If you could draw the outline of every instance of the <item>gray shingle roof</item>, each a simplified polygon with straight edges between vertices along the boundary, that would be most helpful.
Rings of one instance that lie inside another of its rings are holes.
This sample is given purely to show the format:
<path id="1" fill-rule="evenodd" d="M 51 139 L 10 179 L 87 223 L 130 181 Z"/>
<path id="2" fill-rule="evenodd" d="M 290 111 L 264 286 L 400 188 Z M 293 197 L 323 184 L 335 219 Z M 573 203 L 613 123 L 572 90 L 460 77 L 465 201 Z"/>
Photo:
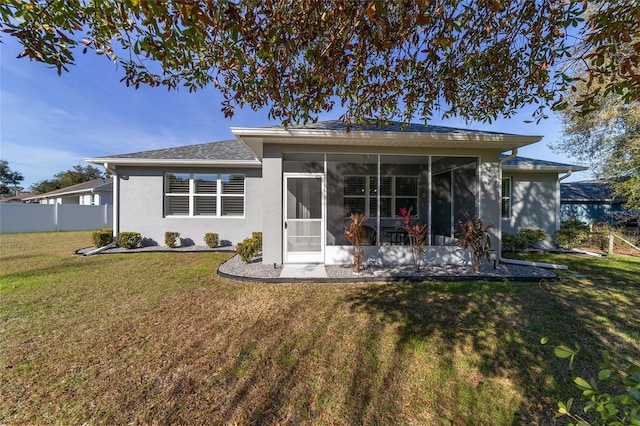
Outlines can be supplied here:
<path id="1" fill-rule="evenodd" d="M 623 200 L 613 196 L 610 186 L 605 182 L 594 180 L 588 181 L 561 183 L 561 201 L 591 201 L 595 202 L 616 201 L 623 202 Z"/>
<path id="2" fill-rule="evenodd" d="M 168 160 L 254 160 L 255 156 L 247 146 L 240 140 L 229 140 L 176 147 L 109 156 L 106 158 L 137 159 Z"/>
<path id="3" fill-rule="evenodd" d="M 352 125 L 351 130 L 378 132 L 398 132 L 421 133 L 432 133 L 449 134 L 453 133 L 476 134 L 507 135 L 506 133 L 466 129 L 442 126 L 425 125 L 416 123 L 406 123 L 395 121 L 391 121 L 384 125 L 376 126 L 374 120 L 370 120 L 371 124 L 363 125 Z M 348 131 L 348 125 L 339 120 L 327 120 L 303 125 L 291 125 L 286 128 L 289 129 L 328 130 L 333 131 Z M 282 125 L 276 126 L 267 126 L 266 128 L 284 129 Z"/>
<path id="4" fill-rule="evenodd" d="M 100 178 L 77 184 L 67 187 L 45 193 L 33 195 L 24 199 L 37 199 L 45 197 L 58 196 L 64 195 L 70 193 L 104 191 L 112 191 L 112 179 L 110 178 L 105 179 Z"/>
<path id="5" fill-rule="evenodd" d="M 562 169 L 581 170 L 586 170 L 586 168 L 579 166 L 568 164 L 543 160 L 534 159 L 520 156 L 517 156 L 504 162 L 503 165 L 508 168 L 530 168 L 543 169 L 547 168 L 551 169 L 564 168 Z M 501 155 L 501 159 L 507 156 L 505 155 Z"/>

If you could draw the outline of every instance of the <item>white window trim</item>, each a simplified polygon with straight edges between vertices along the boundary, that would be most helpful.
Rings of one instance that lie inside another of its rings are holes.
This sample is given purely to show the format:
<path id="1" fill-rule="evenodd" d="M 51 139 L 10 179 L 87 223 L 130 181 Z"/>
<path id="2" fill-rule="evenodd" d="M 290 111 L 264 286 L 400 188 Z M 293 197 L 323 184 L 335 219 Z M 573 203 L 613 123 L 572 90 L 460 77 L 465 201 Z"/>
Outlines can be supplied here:
<path id="1" fill-rule="evenodd" d="M 380 195 L 379 199 L 387 198 L 391 200 L 391 212 L 396 212 L 396 200 L 398 197 L 396 193 L 396 178 L 416 178 L 416 205 L 412 213 L 415 217 L 419 215 L 420 190 L 419 186 L 420 178 L 416 175 L 381 175 L 380 178 L 388 177 L 392 179 L 391 186 L 391 195 Z M 372 178 L 377 179 L 377 175 L 355 175 L 352 174 L 343 176 L 343 186 L 345 178 L 354 177 L 365 177 L 365 191 L 364 195 L 345 195 L 343 190 L 342 205 L 344 209 L 344 198 L 360 198 L 365 200 L 365 211 L 364 213 L 367 218 L 377 218 L 377 212 L 371 215 L 370 208 L 370 200 L 379 198 L 376 194 L 371 194 L 369 180 Z M 395 219 L 399 216 L 383 216 L 379 219 Z M 398 198 L 414 198 L 414 196 L 401 196 Z M 377 209 L 380 210 L 379 204 Z"/>
<path id="2" fill-rule="evenodd" d="M 502 219 L 506 220 L 510 219 L 512 215 L 513 185 L 513 181 L 512 177 L 502 177 L 501 186 L 501 205 L 500 203 L 501 217 Z M 508 181 L 508 193 L 505 197 L 503 193 L 502 194 L 502 189 L 504 181 Z M 503 213 L 503 206 L 506 201 L 507 205 L 507 213 L 505 216 Z"/>
<path id="3" fill-rule="evenodd" d="M 246 175 L 243 173 L 192 173 L 166 172 L 163 176 L 163 194 L 164 192 L 163 204 L 164 218 L 212 219 L 210 218 L 225 219 L 244 219 L 246 215 Z M 167 176 L 170 174 L 189 174 L 189 193 L 167 193 Z M 244 177 L 242 194 L 222 194 L 222 175 L 240 174 Z M 167 208 L 166 197 L 188 197 L 189 202 L 189 215 L 171 215 L 166 212 Z M 196 185 L 194 175 L 216 175 L 216 194 L 204 193 L 196 193 L 195 189 Z M 243 215 L 222 215 L 222 198 L 243 198 Z M 216 199 L 216 214 L 207 214 L 195 215 L 195 201 L 197 197 L 208 197 Z"/>

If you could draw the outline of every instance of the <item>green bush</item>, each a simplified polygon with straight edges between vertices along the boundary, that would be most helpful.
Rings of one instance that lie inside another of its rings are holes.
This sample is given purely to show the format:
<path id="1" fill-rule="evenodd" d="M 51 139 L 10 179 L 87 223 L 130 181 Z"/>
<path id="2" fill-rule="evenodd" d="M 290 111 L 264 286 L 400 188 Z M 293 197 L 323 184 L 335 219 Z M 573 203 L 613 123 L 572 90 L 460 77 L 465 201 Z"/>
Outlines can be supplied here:
<path id="1" fill-rule="evenodd" d="M 585 403 L 581 413 L 572 411 L 574 399 L 570 398 L 567 402 L 559 401 L 556 417 L 567 416 L 572 420 L 569 424 L 584 426 L 600 424 L 613 425 L 640 425 L 640 365 L 631 364 L 626 369 L 618 364 L 612 362 L 606 349 L 602 354 L 602 360 L 599 364 L 600 368 L 597 378 L 593 377 L 588 380 L 581 377 L 575 377 L 573 381 L 582 394 L 580 398 Z M 581 350 L 579 344 L 573 349 L 565 345 L 555 346 L 554 353 L 557 358 L 569 359 L 569 369 L 571 369 L 575 357 L 579 355 Z M 548 338 L 542 337 L 541 343 L 546 344 Z M 594 413 L 588 418 L 582 417 L 590 412 Z"/>
<path id="2" fill-rule="evenodd" d="M 541 241 L 549 236 L 546 232 L 540 229 L 532 229 L 524 228 L 519 230 L 516 235 L 506 233 L 502 233 L 502 246 L 503 250 L 516 251 L 523 251 L 529 248 L 532 248 Z"/>
<path id="3" fill-rule="evenodd" d="M 257 249 L 258 251 L 262 251 L 262 232 L 252 232 L 252 238 L 255 239 L 258 247 Z"/>
<path id="4" fill-rule="evenodd" d="M 96 248 L 105 246 L 113 242 L 113 235 L 112 230 L 106 228 L 98 231 L 92 232 L 92 238 L 93 244 Z"/>
<path id="5" fill-rule="evenodd" d="M 532 248 L 537 245 L 541 241 L 549 237 L 549 234 L 543 230 L 539 229 L 523 228 L 518 231 L 518 235 L 522 237 L 526 244 L 526 248 Z"/>
<path id="6" fill-rule="evenodd" d="M 564 248 L 573 248 L 589 240 L 590 231 L 588 226 L 582 222 L 577 220 L 568 220 L 561 223 L 560 228 L 554 235 L 554 239 L 558 245 Z"/>
<path id="7" fill-rule="evenodd" d="M 245 263 L 249 263 L 258 252 L 258 248 L 260 243 L 257 239 L 253 238 L 247 238 L 236 245 L 236 251 L 237 253 Z"/>
<path id="8" fill-rule="evenodd" d="M 128 249 L 133 249 L 139 247 L 141 243 L 142 239 L 141 234 L 137 232 L 120 232 L 118 235 L 118 244 L 122 247 Z"/>
<path id="9" fill-rule="evenodd" d="M 176 248 L 178 245 L 178 240 L 180 236 L 180 232 L 168 231 L 166 232 L 165 233 L 165 245 L 171 248 Z"/>
<path id="10" fill-rule="evenodd" d="M 216 233 L 206 233 L 204 239 L 205 242 L 208 247 L 213 248 L 218 247 L 219 245 L 219 235 Z"/>

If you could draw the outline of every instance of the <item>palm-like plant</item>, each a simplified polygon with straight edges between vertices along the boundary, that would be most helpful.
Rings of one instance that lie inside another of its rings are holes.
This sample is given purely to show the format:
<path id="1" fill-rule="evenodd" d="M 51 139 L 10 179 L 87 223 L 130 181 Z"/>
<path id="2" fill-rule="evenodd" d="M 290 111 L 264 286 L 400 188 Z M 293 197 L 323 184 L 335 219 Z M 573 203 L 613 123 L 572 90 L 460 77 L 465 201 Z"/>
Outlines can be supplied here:
<path id="1" fill-rule="evenodd" d="M 490 260 L 490 254 L 491 242 L 487 231 L 494 226 L 492 225 L 484 226 L 482 219 L 475 214 L 472 218 L 466 211 L 464 214 L 465 220 L 459 220 L 458 223 L 462 233 L 460 245 L 466 249 L 470 249 L 472 256 L 473 265 L 475 273 L 480 271 L 482 259 Z"/>
<path id="2" fill-rule="evenodd" d="M 422 223 L 411 223 L 415 217 L 412 213 L 413 207 L 412 205 L 409 209 L 403 208 L 399 209 L 400 213 L 404 220 L 403 227 L 407 234 L 412 251 L 415 272 L 420 271 L 421 265 L 422 255 L 428 232 L 428 226 Z"/>
<path id="3" fill-rule="evenodd" d="M 361 263 L 364 256 L 364 251 L 362 243 L 365 233 L 363 226 L 367 216 L 361 213 L 351 213 L 349 223 L 344 230 L 344 234 L 348 241 L 352 244 L 354 252 L 353 254 L 354 264 L 354 272 L 359 272 Z"/>

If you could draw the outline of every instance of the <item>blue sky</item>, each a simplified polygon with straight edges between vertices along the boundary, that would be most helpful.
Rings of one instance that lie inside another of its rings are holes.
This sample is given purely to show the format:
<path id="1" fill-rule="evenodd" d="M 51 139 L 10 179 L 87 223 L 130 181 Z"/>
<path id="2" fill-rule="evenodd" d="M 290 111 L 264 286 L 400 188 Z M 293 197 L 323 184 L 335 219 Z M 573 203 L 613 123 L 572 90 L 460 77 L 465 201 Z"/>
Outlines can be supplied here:
<path id="1" fill-rule="evenodd" d="M 21 172 L 25 178 L 22 184 L 25 188 L 38 181 L 52 178 L 55 173 L 69 169 L 78 164 L 86 165 L 84 158 L 102 156 L 228 139 L 233 137 L 229 127 L 253 127 L 280 124 L 267 119 L 267 111 L 254 112 L 250 108 L 238 109 L 232 119 L 224 118 L 220 108 L 221 96 L 212 88 L 193 93 L 184 90 L 168 92 L 165 88 L 141 87 L 137 90 L 119 82 L 122 72 L 105 57 L 77 52 L 77 65 L 58 77 L 56 70 L 26 59 L 15 59 L 22 49 L 11 37 L 3 36 L 0 46 L 0 159 L 8 161 L 12 170 Z M 545 136 L 540 142 L 520 150 L 519 155 L 559 162 L 576 163 L 572 159 L 552 152 L 547 145 L 561 138 L 561 125 L 554 115 L 539 124 L 523 122 L 531 119 L 531 110 L 523 110 L 518 116 L 491 123 L 466 123 L 462 120 L 434 118 L 429 124 L 494 131 Z M 340 110 L 321 115 L 320 119 L 338 119 Z M 568 181 L 590 178 L 587 173 L 575 173 Z"/>

